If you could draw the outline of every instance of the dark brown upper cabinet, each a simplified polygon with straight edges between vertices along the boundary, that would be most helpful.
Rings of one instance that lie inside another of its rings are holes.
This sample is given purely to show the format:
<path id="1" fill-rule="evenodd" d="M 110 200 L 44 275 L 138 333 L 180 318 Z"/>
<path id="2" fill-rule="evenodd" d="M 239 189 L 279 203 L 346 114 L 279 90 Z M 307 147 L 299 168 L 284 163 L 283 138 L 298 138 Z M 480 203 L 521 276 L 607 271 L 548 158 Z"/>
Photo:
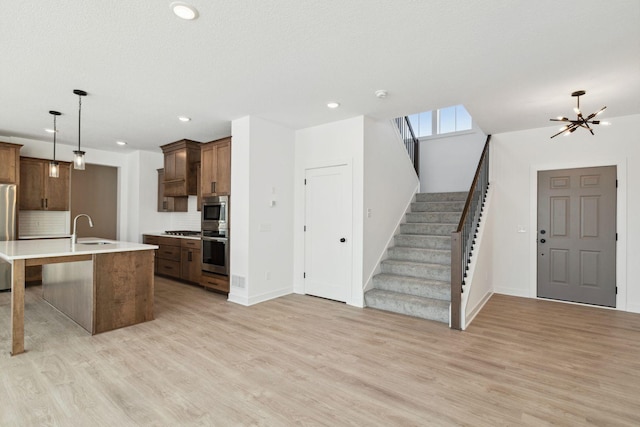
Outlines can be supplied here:
<path id="1" fill-rule="evenodd" d="M 200 148 L 201 144 L 195 141 L 184 139 L 160 147 L 164 154 L 164 197 L 178 197 L 192 195 L 197 195 L 197 165 L 200 161 Z"/>
<path id="2" fill-rule="evenodd" d="M 22 145 L 0 142 L 0 183 L 18 184 L 19 180 L 19 165 L 20 167 L 19 159 L 19 155 Z"/>
<path id="3" fill-rule="evenodd" d="M 204 144 L 202 144 L 201 157 L 201 197 L 228 195 L 230 194 L 230 186 L 231 176 L 230 172 L 231 166 L 231 137 L 227 137 Z"/>
<path id="4" fill-rule="evenodd" d="M 21 157 L 20 162 L 20 210 L 35 210 L 66 211 L 70 210 L 70 169 L 71 164 L 67 162 L 59 162 L 59 178 L 53 178 L 49 177 L 49 160 Z"/>

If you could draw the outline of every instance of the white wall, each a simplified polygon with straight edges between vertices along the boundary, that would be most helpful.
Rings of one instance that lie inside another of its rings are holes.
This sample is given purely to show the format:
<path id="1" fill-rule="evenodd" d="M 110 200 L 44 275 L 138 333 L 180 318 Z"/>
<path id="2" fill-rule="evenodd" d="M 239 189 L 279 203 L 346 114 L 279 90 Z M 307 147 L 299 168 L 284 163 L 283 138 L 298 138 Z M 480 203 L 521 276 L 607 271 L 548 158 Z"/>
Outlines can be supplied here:
<path id="1" fill-rule="evenodd" d="M 493 293 L 493 261 L 494 257 L 493 250 L 494 243 L 492 239 L 495 222 L 494 210 L 492 206 L 492 197 L 493 193 L 491 185 L 487 194 L 482 219 L 480 223 L 474 248 L 474 254 L 469 265 L 468 275 L 461 300 L 462 329 L 466 329 L 469 324 L 482 308 Z"/>
<path id="2" fill-rule="evenodd" d="M 364 152 L 363 148 L 364 140 L 364 116 L 357 117 L 296 131 L 295 141 L 295 169 L 294 188 L 295 196 L 294 219 L 294 269 L 293 273 L 294 289 L 295 293 L 304 293 L 304 235 L 303 231 L 304 219 L 304 202 L 305 198 L 304 185 L 305 169 L 344 164 L 351 164 L 353 177 L 352 184 L 353 195 L 352 246 L 353 256 L 351 282 L 351 291 L 347 300 L 347 304 L 361 307 L 363 303 L 362 291 L 363 277 L 363 201 L 364 173 L 363 168 Z"/>
<path id="3" fill-rule="evenodd" d="M 249 257 L 250 251 L 250 147 L 251 141 L 250 116 L 232 121 L 231 177 L 230 214 L 229 224 L 230 230 L 230 285 L 229 300 L 244 305 L 249 305 L 249 294 L 248 289 L 251 285 L 251 278 L 249 272 L 250 261 Z"/>
<path id="4" fill-rule="evenodd" d="M 395 129 L 392 121 L 377 121 L 365 117 L 364 148 L 364 206 L 363 219 L 364 223 L 363 262 L 363 275 L 366 289 L 380 261 L 386 254 L 386 250 L 407 209 L 419 187 L 419 181 L 405 148 Z"/>
<path id="5" fill-rule="evenodd" d="M 640 192 L 637 187 L 640 182 L 640 138 L 637 131 L 640 115 L 611 118 L 612 126 L 595 128 L 595 137 L 581 129 L 569 136 L 549 137 L 558 129 L 550 127 L 493 135 L 491 142 L 491 187 L 494 192 L 491 213 L 494 223 L 491 238 L 493 242 L 493 283 L 495 292 L 528 297 L 536 297 L 536 214 L 537 186 L 536 177 L 539 170 L 612 165 L 617 165 L 618 178 L 617 227 L 619 236 L 617 247 L 617 309 L 640 312 L 640 264 L 636 260 L 640 259 L 640 223 L 636 220 L 640 215 Z M 526 233 L 517 233 L 518 226 L 524 226 Z"/>
<path id="6" fill-rule="evenodd" d="M 295 132 L 291 130 L 257 117 L 246 117 L 232 122 L 232 195 L 230 201 L 231 271 L 232 279 L 229 300 L 247 306 L 293 292 L 292 278 L 293 274 L 293 177 Z M 232 276 L 245 276 L 245 288 L 239 288 Z"/>
<path id="7" fill-rule="evenodd" d="M 486 139 L 486 135 L 475 126 L 472 132 L 448 136 L 432 137 L 421 139 L 420 146 L 420 191 L 424 193 L 435 192 L 469 191 Z"/>

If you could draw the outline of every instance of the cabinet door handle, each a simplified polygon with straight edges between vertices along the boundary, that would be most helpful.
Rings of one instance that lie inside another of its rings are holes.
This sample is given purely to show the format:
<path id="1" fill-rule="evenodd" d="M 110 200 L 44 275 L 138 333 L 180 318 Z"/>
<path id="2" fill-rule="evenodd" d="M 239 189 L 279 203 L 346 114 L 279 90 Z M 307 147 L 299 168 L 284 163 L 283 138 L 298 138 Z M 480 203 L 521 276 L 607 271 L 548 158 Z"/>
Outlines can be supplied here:
<path id="1" fill-rule="evenodd" d="M 49 199 L 45 198 L 45 209 L 48 209 L 48 200 Z"/>
<path id="2" fill-rule="evenodd" d="M 216 182 L 211 182 L 211 193 L 215 193 L 216 192 L 215 190 L 215 186 Z"/>
<path id="3" fill-rule="evenodd" d="M 41 198 L 41 208 L 44 209 L 44 198 Z"/>
<path id="4" fill-rule="evenodd" d="M 188 253 L 188 261 L 191 262 L 192 260 L 192 253 L 190 250 Z"/>
<path id="5" fill-rule="evenodd" d="M 162 207 L 163 205 L 163 210 L 167 210 L 167 203 L 168 203 L 167 201 L 163 201 Z"/>

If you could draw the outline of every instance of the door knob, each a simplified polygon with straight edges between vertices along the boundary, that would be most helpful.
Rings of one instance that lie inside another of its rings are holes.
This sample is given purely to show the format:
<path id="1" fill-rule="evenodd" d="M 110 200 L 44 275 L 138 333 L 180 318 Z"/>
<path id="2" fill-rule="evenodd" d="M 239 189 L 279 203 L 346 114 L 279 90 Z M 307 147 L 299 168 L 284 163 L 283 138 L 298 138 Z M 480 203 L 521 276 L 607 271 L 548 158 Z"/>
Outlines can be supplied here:
<path id="1" fill-rule="evenodd" d="M 346 242 L 346 238 L 342 238 L 341 237 L 340 242 L 344 242 L 342 243 Z"/>
<path id="2" fill-rule="evenodd" d="M 547 232 L 545 230 L 541 230 L 540 233 L 540 234 L 544 234 L 543 235 Z"/>
<path id="3" fill-rule="evenodd" d="M 544 239 L 540 239 L 540 243 L 544 243 L 547 241 Z"/>

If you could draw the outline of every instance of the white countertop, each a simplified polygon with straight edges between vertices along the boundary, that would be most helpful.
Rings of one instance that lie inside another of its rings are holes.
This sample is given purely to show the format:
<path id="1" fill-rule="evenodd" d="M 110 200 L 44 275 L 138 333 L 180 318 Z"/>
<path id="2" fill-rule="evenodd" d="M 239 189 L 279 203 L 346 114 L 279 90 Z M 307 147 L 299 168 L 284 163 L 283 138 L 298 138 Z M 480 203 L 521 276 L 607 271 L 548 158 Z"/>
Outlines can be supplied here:
<path id="1" fill-rule="evenodd" d="M 70 239 L 37 239 L 5 241 L 0 241 L 0 258 L 9 261 L 20 259 L 27 259 L 66 256 L 132 251 L 149 250 L 158 249 L 158 246 L 97 238 L 79 238 L 77 244 L 72 244 Z M 97 241 L 109 243 L 103 244 L 89 244 Z"/>
<path id="2" fill-rule="evenodd" d="M 52 239 L 67 238 L 71 238 L 71 234 L 50 234 L 46 235 L 41 235 L 23 236 L 19 236 L 19 240 L 43 239 Z"/>

